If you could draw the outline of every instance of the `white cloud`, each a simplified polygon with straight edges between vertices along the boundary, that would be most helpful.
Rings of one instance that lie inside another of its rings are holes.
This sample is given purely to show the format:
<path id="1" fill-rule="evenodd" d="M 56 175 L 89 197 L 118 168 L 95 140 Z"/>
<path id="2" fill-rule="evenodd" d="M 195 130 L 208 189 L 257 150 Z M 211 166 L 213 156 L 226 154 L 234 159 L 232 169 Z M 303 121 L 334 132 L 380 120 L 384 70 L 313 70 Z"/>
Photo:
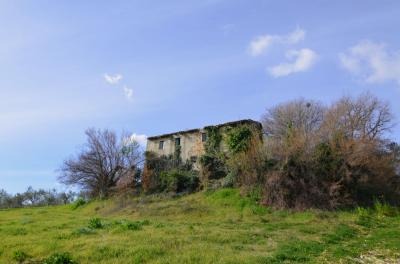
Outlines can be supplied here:
<path id="1" fill-rule="evenodd" d="M 286 35 L 262 35 L 257 37 L 249 43 L 248 52 L 253 56 L 259 56 L 265 54 L 268 49 L 274 44 L 277 44 L 292 45 L 304 40 L 306 32 L 302 29 L 298 28 L 297 29 L 290 33 Z"/>
<path id="2" fill-rule="evenodd" d="M 106 74 L 108 73 L 104 74 L 104 78 L 107 83 L 112 84 L 112 85 L 117 84 L 122 80 L 123 76 L 120 74 Z"/>
<path id="3" fill-rule="evenodd" d="M 133 89 L 131 89 L 126 86 L 124 86 L 123 89 L 125 96 L 128 100 L 132 100 L 133 96 Z"/>
<path id="4" fill-rule="evenodd" d="M 287 35 L 285 41 L 290 44 L 295 44 L 305 39 L 305 35 L 306 33 L 303 29 L 297 28 L 296 29 L 296 30 L 292 32 Z"/>
<path id="5" fill-rule="evenodd" d="M 344 69 L 348 70 L 352 74 L 360 78 L 368 83 L 381 83 L 387 81 L 396 81 L 400 86 L 400 51 L 389 53 L 384 44 L 379 44 L 369 41 L 362 41 L 347 50 L 347 52 L 339 54 L 340 61 Z"/>
<path id="6" fill-rule="evenodd" d="M 276 41 L 276 36 L 266 35 L 262 36 L 259 36 L 257 37 L 252 41 L 251 42 L 248 49 L 250 54 L 253 56 L 258 56 L 264 54 L 269 47 Z"/>
<path id="7" fill-rule="evenodd" d="M 147 142 L 147 136 L 143 134 L 137 134 L 135 133 L 131 135 L 130 140 L 139 143 L 139 145 L 143 146 L 144 147 L 146 146 Z"/>
<path id="8" fill-rule="evenodd" d="M 278 65 L 268 68 L 268 72 L 274 77 L 279 77 L 286 76 L 293 73 L 306 71 L 312 67 L 315 63 L 317 59 L 317 54 L 313 50 L 304 48 L 299 50 L 291 50 L 286 53 L 286 58 L 293 61 L 289 63 L 282 63 Z"/>

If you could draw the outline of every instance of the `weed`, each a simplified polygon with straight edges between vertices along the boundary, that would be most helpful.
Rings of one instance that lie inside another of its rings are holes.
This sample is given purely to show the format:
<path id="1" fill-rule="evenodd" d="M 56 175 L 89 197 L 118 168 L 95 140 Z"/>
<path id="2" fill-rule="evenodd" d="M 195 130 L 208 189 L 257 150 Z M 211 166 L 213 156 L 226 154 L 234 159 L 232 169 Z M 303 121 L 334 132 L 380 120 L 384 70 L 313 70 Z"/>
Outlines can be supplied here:
<path id="1" fill-rule="evenodd" d="M 25 228 L 15 228 L 17 229 L 12 229 L 10 230 L 10 234 L 16 236 L 22 236 L 27 235 L 28 232 L 27 231 Z"/>
<path id="2" fill-rule="evenodd" d="M 13 260 L 17 261 L 18 263 L 22 263 L 29 258 L 29 255 L 23 251 L 19 250 L 15 251 L 14 250 L 13 256 Z"/>
<path id="3" fill-rule="evenodd" d="M 153 226 L 156 228 L 164 228 L 165 226 L 166 225 L 162 223 L 158 223 Z"/>
<path id="4" fill-rule="evenodd" d="M 296 240 L 282 245 L 278 247 L 277 252 L 271 257 L 267 259 L 266 263 L 273 263 L 294 262 L 309 262 L 312 258 L 317 256 L 322 253 L 323 249 L 324 249 L 323 244 L 315 241 L 309 241 Z"/>
<path id="5" fill-rule="evenodd" d="M 96 229 L 100 229 L 104 227 L 104 225 L 101 220 L 100 218 L 96 217 L 95 218 L 91 218 L 89 221 L 89 225 L 88 223 L 89 228 Z"/>
<path id="6" fill-rule="evenodd" d="M 335 228 L 334 233 L 326 235 L 323 237 L 323 241 L 326 243 L 330 244 L 334 244 L 338 243 L 347 239 L 353 238 L 357 234 L 357 230 L 349 226 L 344 224 L 340 224 Z"/>
<path id="7" fill-rule="evenodd" d="M 375 217 L 374 213 L 371 209 L 361 208 L 363 207 L 358 207 L 356 210 L 357 214 L 357 218 L 356 222 L 358 225 L 370 228 L 376 226 L 377 224 L 377 220 Z"/>
<path id="8" fill-rule="evenodd" d="M 117 222 L 117 223 L 121 225 L 123 229 L 136 231 L 137 230 L 141 230 L 144 225 L 149 225 L 150 223 L 151 222 L 147 220 L 141 221 L 135 221 L 121 220 Z"/>
<path id="9" fill-rule="evenodd" d="M 72 204 L 72 209 L 75 210 L 80 207 L 84 206 L 87 202 L 83 198 L 79 198 L 73 203 Z"/>
<path id="10" fill-rule="evenodd" d="M 377 199 L 374 203 L 374 208 L 373 206 L 374 211 L 378 218 L 389 217 L 394 217 L 399 215 L 399 210 L 395 207 L 392 206 L 386 203 L 383 203 L 378 200 Z"/>
<path id="11" fill-rule="evenodd" d="M 78 264 L 78 262 L 74 261 L 70 254 L 68 253 L 54 253 L 49 257 L 43 260 L 41 264 Z"/>
<path id="12" fill-rule="evenodd" d="M 124 250 L 120 248 L 115 248 L 107 246 L 99 246 L 101 247 L 97 247 L 93 252 L 91 259 L 98 261 L 104 259 L 109 259 L 116 258 L 120 257 L 124 255 Z"/>

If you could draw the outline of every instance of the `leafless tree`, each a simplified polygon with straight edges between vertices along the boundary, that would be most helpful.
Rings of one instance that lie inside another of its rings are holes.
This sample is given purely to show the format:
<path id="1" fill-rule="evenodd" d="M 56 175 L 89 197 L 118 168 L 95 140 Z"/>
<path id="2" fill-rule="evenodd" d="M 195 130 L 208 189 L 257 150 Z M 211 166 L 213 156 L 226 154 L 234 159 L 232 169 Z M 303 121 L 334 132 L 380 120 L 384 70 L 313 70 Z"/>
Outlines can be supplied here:
<path id="1" fill-rule="evenodd" d="M 115 132 L 108 130 L 97 130 L 92 128 L 86 131 L 87 141 L 81 151 L 74 157 L 65 160 L 60 170 L 61 173 L 59 177 L 59 182 L 69 185 L 76 185 L 89 192 L 92 196 L 101 198 L 109 196 L 112 188 L 116 186 L 117 182 L 137 168 L 142 159 L 139 145 L 136 141 L 132 141 L 127 134 L 123 134 L 119 138 Z"/>
<path id="2" fill-rule="evenodd" d="M 331 136 L 332 133 L 341 133 L 348 138 L 357 139 L 376 139 L 381 137 L 393 127 L 393 116 L 388 103 L 381 100 L 375 96 L 368 92 L 356 98 L 348 97 L 343 97 L 338 101 L 327 111 L 324 123 L 324 131 L 325 135 Z"/>
<path id="3" fill-rule="evenodd" d="M 309 134 L 319 128 L 323 120 L 325 109 L 323 105 L 319 102 L 311 100 L 299 99 L 284 103 L 268 109 L 262 117 L 262 122 L 265 133 L 269 136 L 278 137 L 278 138 L 286 136 L 289 128 L 291 128 L 305 134 Z"/>

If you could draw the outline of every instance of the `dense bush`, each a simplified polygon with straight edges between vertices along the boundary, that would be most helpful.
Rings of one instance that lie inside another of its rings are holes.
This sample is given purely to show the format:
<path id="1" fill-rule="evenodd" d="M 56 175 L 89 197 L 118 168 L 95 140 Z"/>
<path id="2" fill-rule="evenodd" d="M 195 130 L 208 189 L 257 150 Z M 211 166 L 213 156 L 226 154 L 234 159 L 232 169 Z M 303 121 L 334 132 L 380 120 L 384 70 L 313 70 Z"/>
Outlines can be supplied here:
<path id="1" fill-rule="evenodd" d="M 229 130 L 226 137 L 225 142 L 229 150 L 229 155 L 226 161 L 227 169 L 229 172 L 229 176 L 235 176 L 235 183 L 250 190 L 258 185 L 262 185 L 264 173 L 267 164 L 265 147 L 264 146 L 260 127 L 247 125 L 242 125 Z"/>
<path id="2" fill-rule="evenodd" d="M 146 162 L 143 173 L 143 187 L 146 192 L 161 192 L 165 191 L 172 192 L 191 192 L 198 189 L 199 181 L 198 172 L 194 171 L 191 161 L 183 162 L 180 157 L 180 149 L 177 148 L 174 155 L 158 157 L 155 153 L 149 152 L 146 153 Z"/>
<path id="3" fill-rule="evenodd" d="M 160 190 L 163 191 L 174 192 L 178 193 L 183 192 L 193 192 L 198 188 L 199 184 L 199 179 L 197 173 L 193 171 L 184 171 L 173 169 L 173 170 L 161 172 L 160 177 Z"/>
<path id="4" fill-rule="evenodd" d="M 400 177 L 398 173 L 399 160 L 394 145 L 389 143 L 386 137 L 390 127 L 392 126 L 389 106 L 368 93 L 358 98 L 343 98 L 327 109 L 318 104 L 314 105 L 303 100 L 283 104 L 269 110 L 264 118 L 264 127 L 268 136 L 266 147 L 268 151 L 267 160 L 272 160 L 272 164 L 264 173 L 265 185 L 263 202 L 268 205 L 281 208 L 293 208 L 302 209 L 312 207 L 316 208 L 331 209 L 373 204 L 374 199 L 378 198 L 393 203 L 399 202 L 399 183 Z"/>

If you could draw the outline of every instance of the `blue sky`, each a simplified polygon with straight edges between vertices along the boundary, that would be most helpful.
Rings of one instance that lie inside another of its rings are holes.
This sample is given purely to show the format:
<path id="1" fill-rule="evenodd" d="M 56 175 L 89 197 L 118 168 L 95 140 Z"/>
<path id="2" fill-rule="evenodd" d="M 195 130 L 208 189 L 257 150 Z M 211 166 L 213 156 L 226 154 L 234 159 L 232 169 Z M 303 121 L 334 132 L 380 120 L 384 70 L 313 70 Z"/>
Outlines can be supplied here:
<path id="1" fill-rule="evenodd" d="M 27 186 L 63 189 L 56 182 L 57 169 L 65 158 L 74 153 L 84 142 L 84 130 L 89 127 L 110 128 L 119 131 L 130 131 L 139 135 L 153 135 L 244 118 L 259 119 L 265 109 L 278 103 L 299 97 L 315 99 L 328 103 L 344 95 L 356 95 L 368 90 L 391 103 L 398 123 L 400 116 L 400 1 L 324 1 L 265 1 L 232 0 L 176 1 L 54 1 L 34 0 L 26 1 L 2 0 L 0 4 L 0 187 L 12 192 L 24 191 Z M 400 141 L 400 127 L 393 129 L 393 138 Z"/>

